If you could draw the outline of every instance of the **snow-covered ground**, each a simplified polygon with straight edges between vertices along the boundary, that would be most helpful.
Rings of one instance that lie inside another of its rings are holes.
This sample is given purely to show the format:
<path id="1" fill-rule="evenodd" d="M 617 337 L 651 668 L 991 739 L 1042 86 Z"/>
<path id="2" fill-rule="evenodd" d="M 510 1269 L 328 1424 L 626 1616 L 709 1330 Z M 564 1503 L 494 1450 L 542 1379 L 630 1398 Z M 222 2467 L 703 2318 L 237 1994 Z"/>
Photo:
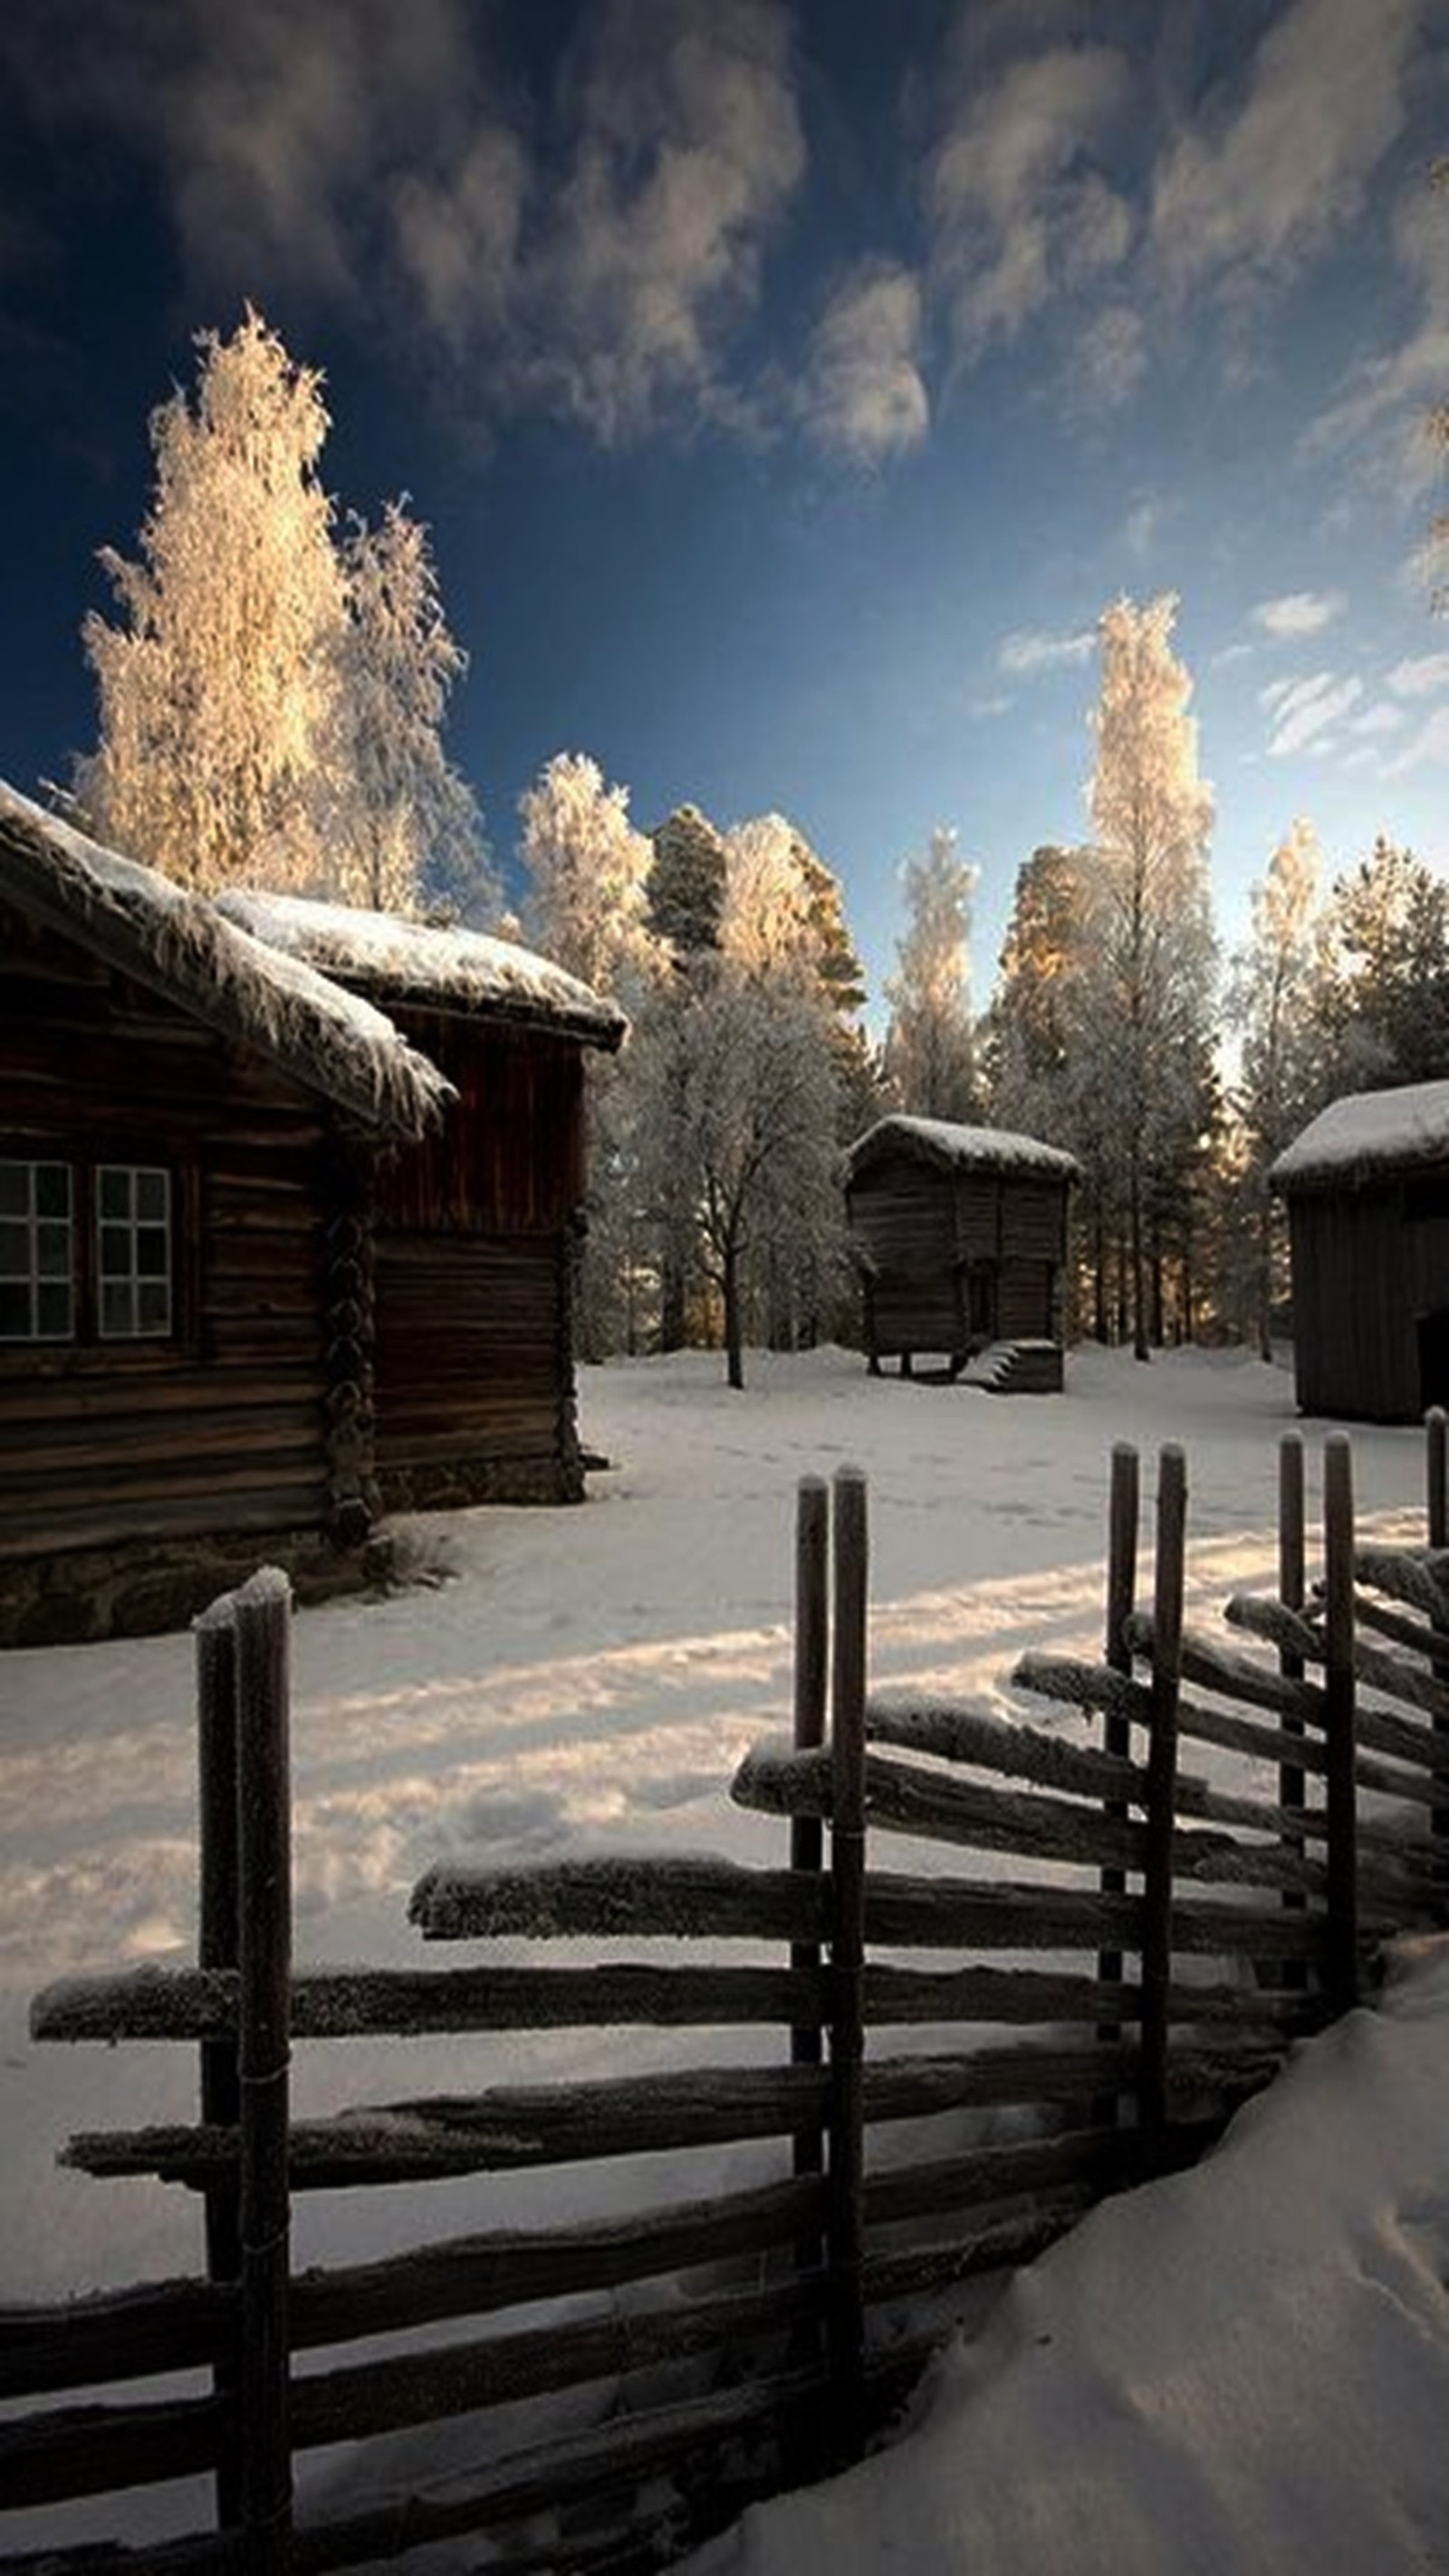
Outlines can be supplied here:
<path id="1" fill-rule="evenodd" d="M 778 1859 L 781 1829 L 730 1807 L 726 1783 L 748 1743 L 789 1723 L 794 1484 L 849 1460 L 871 1478 L 873 1679 L 931 1683 L 1012 1705 L 1005 1675 L 1023 1647 L 1091 1648 L 1100 1635 L 1107 1459 L 1115 1439 L 1140 1443 L 1149 1498 L 1157 1443 L 1176 1438 L 1189 1452 L 1191 1589 L 1204 1616 L 1237 1584 L 1271 1578 L 1278 1436 L 1294 1425 L 1291 1377 L 1237 1354 L 1073 1355 L 1065 1396 L 1012 1400 L 867 1376 L 857 1358 L 753 1358 L 742 1396 L 702 1354 L 583 1372 L 581 1427 L 613 1463 L 576 1512 L 483 1510 L 411 1524 L 421 1562 L 455 1569 L 442 1586 L 301 1613 L 294 1630 L 297 1946 L 305 1959 L 417 1962 L 405 1895 L 428 1862 L 458 1851 L 493 1861 L 631 1849 Z M 1449 2323 L 1441 2284 L 1449 2238 L 1449 1958 L 1431 1944 L 1405 1962 L 1383 2005 L 1316 2042 L 1199 2173 L 1108 2206 L 1009 2293 L 980 2340 L 943 2361 L 910 2444 L 832 2488 L 753 2513 L 708 2563 L 762 2572 L 830 2552 L 843 2569 L 1233 2570 L 1449 2568 Z M 0 2021 L 5 2151 L 0 2170 L 0 2298 L 37 2297 L 197 2267 L 199 2219 L 189 2196 L 144 2183 L 101 2184 L 56 2171 L 55 2150 L 71 2130 L 192 2112 L 190 2051 L 38 2048 L 25 2033 L 29 1994 L 66 1970 L 188 1952 L 195 1934 L 195 1789 L 190 1640 L 178 1637 L 0 1657 Z M 298 2097 L 308 2108 L 460 2086 L 458 2042 L 299 2050 Z M 1360 1509 L 1384 1533 L 1421 1533 L 1422 1440 L 1414 1431 L 1358 1428 L 1353 1440 Z M 352 2193 L 298 2212 L 299 2261 L 410 2241 L 409 2195 Z M 465 2080 L 617 2069 L 663 2041 L 608 2035 L 482 2042 Z M 560 2208 L 559 2177 L 522 2177 L 512 2208 Z M 480 2221 L 451 2187 L 432 2196 L 434 2232 Z M 1308 1429 L 1310 1496 L 1316 1498 L 1321 1425 Z M 0 2549 L 23 2535 L 0 2515 Z"/>

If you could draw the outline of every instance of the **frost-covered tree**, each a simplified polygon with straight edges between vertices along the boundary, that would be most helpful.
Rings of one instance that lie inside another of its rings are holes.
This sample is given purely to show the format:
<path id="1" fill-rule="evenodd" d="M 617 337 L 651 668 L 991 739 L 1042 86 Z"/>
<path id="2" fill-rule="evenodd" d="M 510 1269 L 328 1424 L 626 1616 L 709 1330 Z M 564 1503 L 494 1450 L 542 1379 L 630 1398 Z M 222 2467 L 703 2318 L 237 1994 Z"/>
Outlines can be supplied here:
<path id="1" fill-rule="evenodd" d="M 955 831 L 943 826 L 933 831 L 926 855 L 908 860 L 902 873 L 907 926 L 897 945 L 898 971 L 886 985 L 891 1011 L 884 1052 L 886 1079 L 907 1113 L 969 1124 L 981 1114 L 981 1091 L 970 1002 L 969 931 L 976 871 L 957 857 Z"/>
<path id="2" fill-rule="evenodd" d="M 474 796 L 444 754 L 440 735 L 449 696 L 466 660 L 446 625 L 426 532 L 397 502 L 374 529 L 357 520 L 339 537 L 317 467 L 329 424 L 318 372 L 297 364 L 251 306 L 232 338 L 201 332 L 195 396 L 177 391 L 151 418 L 155 487 L 134 563 L 108 548 L 102 555 L 122 614 L 115 626 L 93 613 L 83 631 L 100 698 L 100 745 L 77 769 L 78 801 L 97 834 L 201 890 L 239 879 L 401 910 L 440 896 L 475 917 L 494 897 Z"/>
<path id="3" fill-rule="evenodd" d="M 724 897 L 726 870 L 724 838 L 716 826 L 692 803 L 675 808 L 652 833 L 653 859 L 648 886 L 649 924 L 655 935 L 669 947 L 681 964 L 718 946 L 720 913 Z"/>
<path id="4" fill-rule="evenodd" d="M 1082 853 L 1051 844 L 1039 846 L 1018 870 L 1012 910 L 1001 954 L 997 984 L 987 1018 L 984 1051 L 991 1112 L 998 1124 L 1067 1145 L 1071 1114 L 1072 982 L 1080 966 L 1084 918 L 1084 878 Z"/>
<path id="5" fill-rule="evenodd" d="M 203 890 L 240 877 L 268 886 L 314 884 L 323 873 L 337 743 L 339 652 L 346 621 L 346 582 L 316 464 L 330 424 L 317 372 L 297 364 L 251 307 L 231 340 L 199 333 L 200 370 L 194 401 L 178 389 L 151 417 L 154 493 L 135 563 L 106 548 L 101 557 L 117 596 L 120 624 L 88 615 L 83 634 L 100 698 L 100 747 L 77 771 L 77 791 L 87 819 L 102 838 Z"/>
<path id="6" fill-rule="evenodd" d="M 606 784 L 598 764 L 585 753 L 559 752 L 544 767 L 519 801 L 522 831 L 518 850 L 529 881 L 523 916 L 526 935 L 544 953 L 600 991 L 620 994 L 628 1007 L 631 987 L 654 974 L 657 945 L 648 928 L 648 882 L 654 855 L 651 841 L 629 820 L 627 787 Z"/>
<path id="7" fill-rule="evenodd" d="M 585 753 L 560 752 L 547 763 L 520 800 L 520 856 L 528 881 L 522 926 L 533 945 L 600 991 L 616 995 L 636 1020 L 644 1012 L 650 992 L 668 970 L 663 950 L 647 926 L 647 881 L 653 858 L 652 843 L 629 822 L 627 787 L 607 785 L 598 764 Z M 638 1329 L 637 1281 L 644 1258 L 648 1216 L 641 1194 L 636 1077 L 640 1060 L 638 1030 L 622 1057 L 591 1056 L 586 1069 L 589 1152 L 588 1226 L 577 1278 L 580 1349 L 590 1359 L 635 1346 Z"/>
<path id="8" fill-rule="evenodd" d="M 342 549 L 347 613 L 339 650 L 338 717 L 342 730 L 325 882 L 340 900 L 406 914 L 431 895 L 471 918 L 496 911 L 497 888 L 487 864 L 481 821 L 473 791 L 446 756 L 441 737 L 450 695 L 468 660 L 448 628 L 426 529 L 397 501 L 388 503 L 376 528 L 354 518 Z"/>
<path id="9" fill-rule="evenodd" d="M 810 1242 L 840 1215 L 834 1172 L 834 1080 L 820 1003 L 793 978 L 751 975 L 730 959 L 718 958 L 656 1004 L 656 1016 L 642 1030 L 637 1094 L 642 1150 L 662 1200 L 688 1212 L 694 1264 L 721 1301 L 728 1384 L 741 1388 L 750 1272 L 773 1242 Z"/>
<path id="10" fill-rule="evenodd" d="M 1162 1277 L 1157 1258 L 1164 1224 L 1179 1232 L 1189 1206 L 1192 1168 L 1203 1156 L 1210 1110 L 1214 955 L 1205 854 L 1213 813 L 1211 792 L 1199 776 L 1190 677 L 1170 648 L 1178 601 L 1165 594 L 1141 607 L 1121 598 L 1100 619 L 1101 678 L 1093 723 L 1097 755 L 1087 797 L 1093 830 L 1076 1048 L 1102 1113 L 1097 1123 L 1124 1209 L 1126 1287 L 1134 1352 L 1145 1361 Z"/>
<path id="11" fill-rule="evenodd" d="M 1264 879 L 1252 889 L 1252 938 L 1237 960 L 1232 990 L 1232 1015 L 1241 1033 L 1241 1070 L 1235 1106 L 1242 1135 L 1237 1197 L 1251 1235 L 1251 1298 L 1254 1333 L 1261 1358 L 1272 1359 L 1271 1322 L 1275 1277 L 1281 1266 L 1280 1226 L 1266 1177 L 1270 1165 L 1324 1101 L 1320 1027 L 1316 1014 L 1321 848 L 1312 823 L 1296 819 L 1272 854 Z"/>
<path id="12" fill-rule="evenodd" d="M 1449 885 L 1406 850 L 1380 834 L 1369 859 L 1335 881 L 1326 908 L 1326 948 L 1321 1006 L 1336 1091 L 1449 1077 Z"/>

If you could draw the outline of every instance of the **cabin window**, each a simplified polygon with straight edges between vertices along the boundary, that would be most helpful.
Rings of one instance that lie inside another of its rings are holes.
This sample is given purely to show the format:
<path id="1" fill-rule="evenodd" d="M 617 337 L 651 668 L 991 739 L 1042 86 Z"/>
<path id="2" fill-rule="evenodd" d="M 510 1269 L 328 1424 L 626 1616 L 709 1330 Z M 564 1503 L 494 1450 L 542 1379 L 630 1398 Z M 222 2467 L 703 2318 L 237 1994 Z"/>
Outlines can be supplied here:
<path id="1" fill-rule="evenodd" d="M 172 1331 L 172 1243 L 170 1174 L 162 1167 L 101 1165 L 95 1175 L 97 1318 L 100 1339 L 166 1338 Z"/>
<path id="2" fill-rule="evenodd" d="M 173 1338 L 176 1329 L 174 1184 L 170 1171 L 157 1165 L 30 1159 L 0 1155 L 0 1344 L 68 1344 L 80 1347 Z"/>
<path id="3" fill-rule="evenodd" d="M 0 1342 L 69 1341 L 75 1333 L 75 1239 L 72 1174 L 66 1163 L 0 1159 Z"/>

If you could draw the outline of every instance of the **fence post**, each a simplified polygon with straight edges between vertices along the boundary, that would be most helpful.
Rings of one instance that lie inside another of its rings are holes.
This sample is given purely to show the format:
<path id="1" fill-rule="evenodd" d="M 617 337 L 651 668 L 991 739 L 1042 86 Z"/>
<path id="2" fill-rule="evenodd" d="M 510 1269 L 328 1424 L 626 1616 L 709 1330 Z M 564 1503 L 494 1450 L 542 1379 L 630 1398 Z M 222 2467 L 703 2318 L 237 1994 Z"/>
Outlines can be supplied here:
<path id="1" fill-rule="evenodd" d="M 240 2370 L 241 2502 L 247 2576 L 286 2576 L 292 2533 L 292 2477 L 289 2422 L 289 2286 L 290 2250 L 288 2151 L 291 1953 L 289 1718 L 289 1587 L 285 1575 L 266 1568 L 233 1595 L 238 1733 L 238 1837 L 240 1861 L 239 2020 L 241 2302 Z"/>
<path id="2" fill-rule="evenodd" d="M 834 1478 L 834 1622 L 831 1695 L 833 1919 L 831 1949 L 832 1990 L 827 2322 L 831 2382 L 842 2457 L 858 2458 L 864 2439 L 864 2140 L 863 2136 L 865 1813 L 865 1725 L 868 1551 L 866 1479 L 858 1469 L 842 1468 Z"/>
<path id="3" fill-rule="evenodd" d="M 197 1695 L 199 1852 L 198 1965 L 204 1970 L 236 1970 L 238 1961 L 237 1738 L 235 1646 L 231 1596 L 223 1596 L 199 1616 L 194 1627 Z M 232 2167 L 205 2189 L 205 2249 L 208 2280 L 235 2288 L 241 2268 L 237 2169 Z M 213 2366 L 213 2391 L 229 2405 L 225 2441 L 215 2474 L 216 2516 L 221 2529 L 236 2525 L 240 2518 L 240 2435 L 236 2418 L 237 2378 L 234 2354 Z M 236 2036 L 200 2044 L 200 2110 L 205 2125 L 236 2129 L 239 2104 Z"/>
<path id="4" fill-rule="evenodd" d="M 1168 2045 L 1171 2011 L 1173 1856 L 1185 1568 L 1186 1470 L 1182 1447 L 1170 1443 L 1159 1452 L 1147 1823 L 1143 1895 L 1140 2110 L 1149 2155 L 1159 2151 L 1164 2141 L 1168 2114 Z"/>
<path id="5" fill-rule="evenodd" d="M 1356 1723 L 1354 1571 L 1354 1513 L 1351 1446 L 1345 1433 L 1328 1434 L 1324 1447 L 1325 1717 L 1327 1737 L 1327 1859 L 1328 1905 L 1326 1983 L 1335 2011 L 1346 2011 L 1359 2000 L 1356 1769 Z"/>
<path id="6" fill-rule="evenodd" d="M 1278 1595 L 1281 1605 L 1301 1614 L 1306 1600 L 1305 1450 L 1301 1433 L 1284 1433 L 1279 1446 Z M 1306 1773 L 1300 1765 L 1286 1762 L 1280 1765 L 1279 1786 L 1280 1804 L 1286 1809 L 1301 1810 L 1306 1804 Z M 1283 1646 L 1278 1657 L 1280 1672 L 1285 1679 L 1302 1681 L 1305 1669 L 1302 1657 Z M 1287 1990 L 1301 1989 L 1307 1978 L 1303 1961 L 1285 1961 L 1279 1982 Z M 1305 1721 L 1285 1711 L 1281 1724 L 1285 1736 L 1303 1736 Z M 1302 1912 L 1307 1898 L 1298 1891 L 1286 1890 L 1282 1900 L 1284 1910 Z M 1306 1846 L 1301 1835 L 1285 1835 L 1284 1848 L 1301 1856 Z"/>
<path id="7" fill-rule="evenodd" d="M 829 1500 L 825 1479 L 813 1475 L 800 1480 L 797 1493 L 794 1664 L 794 1741 L 797 1751 L 815 1750 L 825 1744 L 829 1634 L 828 1591 Z M 790 1865 L 792 1872 L 819 1878 L 823 1863 L 823 1824 L 818 1816 L 795 1816 L 790 1824 Z M 797 2131 L 793 2144 L 793 2171 L 798 2178 L 819 2175 L 824 2167 L 824 2134 L 817 2128 Z M 819 2067 L 823 2055 L 822 2029 L 817 2021 L 791 2028 L 791 2063 L 796 2066 Z M 814 1941 L 791 1944 L 792 1970 L 819 1973 L 822 1951 Z M 796 2245 L 796 2264 L 803 2271 L 817 2271 L 822 2253 L 818 2234 L 806 2233 Z"/>
<path id="8" fill-rule="evenodd" d="M 1108 1556 L 1105 1616 L 1104 1660 L 1113 1671 L 1130 1677 L 1132 1658 L 1126 1639 L 1126 1624 L 1135 1606 L 1140 1484 L 1138 1451 L 1129 1443 L 1116 1443 L 1111 1451 L 1108 1525 Z M 1129 1717 L 1109 1708 L 1104 1719 L 1104 1750 L 1129 1759 L 1132 1751 L 1132 1731 Z M 1107 1947 L 1098 1954 L 1097 1973 L 1101 1983 L 1121 1982 L 1125 1963 L 1121 1949 Z M 1100 1889 L 1105 1895 L 1125 1894 L 1128 1877 L 1124 1869 L 1108 1863 L 1099 1872 Z M 1118 2096 L 1105 2094 L 1093 2107 L 1093 2118 L 1108 2123 L 1118 2116 Z M 1121 2037 L 1120 2024 L 1101 2024 L 1096 2035 L 1104 2045 L 1114 2045 Z M 1119 1818 L 1129 1813 L 1125 1801 L 1104 1800 L 1104 1813 Z"/>

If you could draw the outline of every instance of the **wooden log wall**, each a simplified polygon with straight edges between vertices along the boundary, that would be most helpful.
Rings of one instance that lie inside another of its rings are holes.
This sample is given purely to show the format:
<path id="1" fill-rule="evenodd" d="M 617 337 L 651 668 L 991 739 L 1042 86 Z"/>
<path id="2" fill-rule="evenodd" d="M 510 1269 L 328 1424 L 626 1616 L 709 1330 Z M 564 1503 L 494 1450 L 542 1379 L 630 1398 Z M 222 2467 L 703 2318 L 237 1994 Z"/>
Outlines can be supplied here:
<path id="1" fill-rule="evenodd" d="M 322 1159 L 329 1139 L 319 1104 L 162 1001 L 0 908 L 0 1009 L 8 1037 L 0 1104 L 0 1151 L 60 1159 L 88 1168 L 107 1159 L 162 1163 L 173 1172 L 178 1331 L 165 1342 L 0 1345 L 0 1560 L 220 1530 L 261 1533 L 321 1525 L 329 1502 L 324 1432 Z"/>
<path id="2" fill-rule="evenodd" d="M 181 2039 L 203 2052 L 199 2122 L 73 2139 L 69 2160 L 94 2175 L 163 2174 L 204 2195 L 210 2276 L 0 2316 L 0 2396 L 19 2402 L 188 2366 L 211 2374 L 198 2395 L 15 2414 L 0 2430 L 0 2492 L 17 2504 L 217 2469 L 219 2530 L 138 2566 L 341 2567 L 425 2537 L 505 2529 L 557 2499 L 615 2498 L 598 2525 L 600 2549 L 621 2547 L 619 2482 L 664 2466 L 717 2476 L 722 2447 L 745 2446 L 758 2485 L 853 2449 L 914 2355 L 873 2350 L 871 2320 L 883 2306 L 1036 2252 L 1105 2191 L 1189 2160 L 1301 2035 L 1353 1996 L 1373 1943 L 1398 1926 L 1444 1920 L 1448 1576 L 1442 1552 L 1354 1548 L 1345 1451 L 1329 1449 L 1323 1585 L 1288 1580 L 1290 1598 L 1235 1600 L 1236 1647 L 1182 1625 L 1185 1462 L 1169 1451 L 1159 1464 L 1153 1608 L 1135 1607 L 1137 1461 L 1115 1459 L 1105 1661 L 1026 1657 L 1018 1681 L 1056 1723 L 1006 1722 L 946 1697 L 867 1690 L 864 1483 L 847 1473 L 834 1493 L 834 1605 L 827 1599 L 824 1488 L 801 1492 L 795 1743 L 752 1755 L 734 1785 L 738 1800 L 789 1825 L 788 1867 L 613 1859 L 483 1873 L 444 1863 L 414 1890 L 412 1916 L 428 1941 L 709 1942 L 712 1956 L 381 1971 L 288 1970 L 278 1735 L 235 1709 L 284 1701 L 278 1632 L 248 1649 L 229 1609 L 199 1635 L 210 1856 L 198 1968 L 68 1981 L 35 2005 L 38 2039 Z M 486 2224 L 447 2242 L 289 2281 L 283 2254 L 289 2196 L 686 2149 L 750 2146 L 752 2168 L 706 2198 L 538 2230 Z M 285 2121 L 288 2047 L 337 2035 L 628 2026 L 773 2030 L 752 2058 L 565 2086 L 511 2085 Z M 394 2523 L 366 2512 L 288 2535 L 291 2454 L 664 2364 L 689 2371 L 692 2394 L 531 2458 L 497 2458 Z M 463 2331 L 389 2358 L 347 2358 L 359 2337 L 461 2324 Z M 489 2318 L 593 2292 L 598 2313 L 489 2328 Z M 908 1835 L 931 1869 L 866 1865 L 873 1834 Z M 238 1957 L 233 1807 L 252 1851 Z M 1006 2145 L 981 2120 L 1006 2104 L 1039 2116 Z M 57 2576 L 101 2568 L 84 2554 L 53 2560 Z M 761 2179 L 758 2142 L 775 2140 L 779 2162 Z M 261 1747 L 239 1787 L 239 1740 Z M 298 2377 L 292 2354 L 328 2356 Z"/>

